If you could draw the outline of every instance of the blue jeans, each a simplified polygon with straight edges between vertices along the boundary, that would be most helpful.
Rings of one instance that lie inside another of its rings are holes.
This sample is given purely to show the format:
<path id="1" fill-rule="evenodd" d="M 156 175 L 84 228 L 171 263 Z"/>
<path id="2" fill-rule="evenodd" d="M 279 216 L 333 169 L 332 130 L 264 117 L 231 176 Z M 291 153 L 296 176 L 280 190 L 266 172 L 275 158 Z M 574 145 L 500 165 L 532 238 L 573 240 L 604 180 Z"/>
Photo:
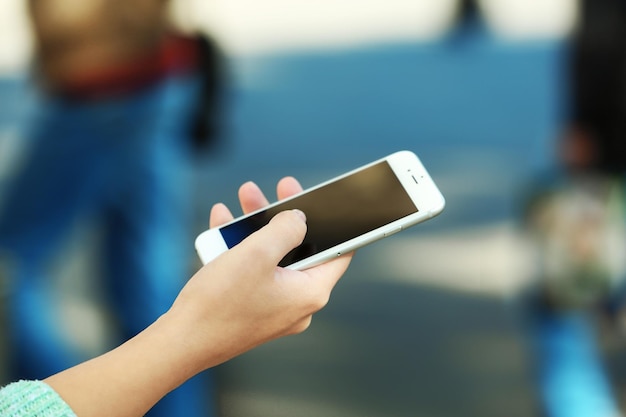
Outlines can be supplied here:
<path id="1" fill-rule="evenodd" d="M 593 320 L 589 313 L 581 311 L 547 313 L 535 318 L 532 329 L 537 358 L 539 388 L 542 402 L 547 416 L 552 417 L 609 417 L 619 415 L 619 410 L 610 381 L 604 366 L 594 327 Z"/>
<path id="2" fill-rule="evenodd" d="M 55 300 L 47 270 L 49 263 L 77 223 L 84 220 L 96 221 L 103 243 L 102 266 L 96 267 L 105 273 L 103 296 L 119 326 L 120 342 L 138 333 L 167 310 L 190 273 L 190 261 L 194 259 L 193 238 L 190 233 L 192 199 L 189 180 L 191 151 L 190 126 L 199 80 L 194 76 L 180 76 L 167 79 L 140 93 L 112 99 L 79 103 L 51 98 L 43 99 L 29 126 L 30 151 L 24 163 L 11 182 L 0 211 L 0 248 L 11 254 L 16 266 L 9 299 L 8 312 L 14 365 L 19 378 L 42 378 L 85 359 L 62 337 L 54 312 Z M 148 415 L 155 416 L 210 416 L 212 388 L 209 374 L 202 374 L 169 395 Z"/>

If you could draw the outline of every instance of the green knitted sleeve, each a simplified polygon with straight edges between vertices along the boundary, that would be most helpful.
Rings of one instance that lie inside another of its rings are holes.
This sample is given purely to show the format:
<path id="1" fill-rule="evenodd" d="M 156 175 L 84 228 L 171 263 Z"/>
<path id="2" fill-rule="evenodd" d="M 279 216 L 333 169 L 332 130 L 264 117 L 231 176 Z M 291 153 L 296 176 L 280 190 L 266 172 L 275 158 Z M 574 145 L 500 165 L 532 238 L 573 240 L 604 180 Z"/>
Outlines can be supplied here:
<path id="1" fill-rule="evenodd" d="M 71 409 L 55 391 L 48 385 L 41 381 L 18 381 L 10 384 L 0 389 L 0 417 L 77 417 Z"/>

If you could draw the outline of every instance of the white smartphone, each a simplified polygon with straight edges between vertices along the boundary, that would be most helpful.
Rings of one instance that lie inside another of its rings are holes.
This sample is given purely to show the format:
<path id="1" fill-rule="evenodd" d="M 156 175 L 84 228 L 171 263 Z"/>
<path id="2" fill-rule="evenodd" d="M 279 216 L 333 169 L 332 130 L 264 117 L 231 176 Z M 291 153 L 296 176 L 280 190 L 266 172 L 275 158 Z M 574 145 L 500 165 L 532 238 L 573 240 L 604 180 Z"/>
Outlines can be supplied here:
<path id="1" fill-rule="evenodd" d="M 285 256 L 278 265 L 299 270 L 306 269 L 347 253 L 438 215 L 444 208 L 446 201 L 415 153 L 408 151 L 400 151 L 310 188 L 298 194 L 236 219 L 222 226 L 204 231 L 196 239 L 195 246 L 201 260 L 205 264 L 239 243 L 249 235 L 267 224 L 273 216 L 282 211 L 297 208 L 305 213 L 307 220 L 307 232 L 303 243 Z"/>

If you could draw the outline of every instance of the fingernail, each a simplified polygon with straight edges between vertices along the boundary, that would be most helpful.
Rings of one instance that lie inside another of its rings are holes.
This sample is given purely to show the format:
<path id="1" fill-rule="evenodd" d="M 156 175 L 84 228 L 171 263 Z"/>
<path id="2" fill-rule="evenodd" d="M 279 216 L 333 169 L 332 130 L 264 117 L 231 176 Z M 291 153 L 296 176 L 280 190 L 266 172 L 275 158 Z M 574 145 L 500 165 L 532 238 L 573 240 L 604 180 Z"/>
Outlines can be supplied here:
<path id="1" fill-rule="evenodd" d="M 305 213 L 298 209 L 293 209 L 293 213 L 294 211 L 305 223 L 306 221 L 306 217 Z"/>

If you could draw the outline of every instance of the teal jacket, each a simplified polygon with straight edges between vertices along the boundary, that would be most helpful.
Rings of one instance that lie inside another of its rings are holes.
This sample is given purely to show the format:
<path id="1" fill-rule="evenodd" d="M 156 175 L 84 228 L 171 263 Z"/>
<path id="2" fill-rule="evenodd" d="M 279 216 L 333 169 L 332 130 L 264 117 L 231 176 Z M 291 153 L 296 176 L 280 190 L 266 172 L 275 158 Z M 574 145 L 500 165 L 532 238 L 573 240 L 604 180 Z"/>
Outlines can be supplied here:
<path id="1" fill-rule="evenodd" d="M 71 409 L 59 395 L 48 385 L 41 381 L 18 381 L 10 384 L 0 389 L 0 417 L 77 417 Z"/>

